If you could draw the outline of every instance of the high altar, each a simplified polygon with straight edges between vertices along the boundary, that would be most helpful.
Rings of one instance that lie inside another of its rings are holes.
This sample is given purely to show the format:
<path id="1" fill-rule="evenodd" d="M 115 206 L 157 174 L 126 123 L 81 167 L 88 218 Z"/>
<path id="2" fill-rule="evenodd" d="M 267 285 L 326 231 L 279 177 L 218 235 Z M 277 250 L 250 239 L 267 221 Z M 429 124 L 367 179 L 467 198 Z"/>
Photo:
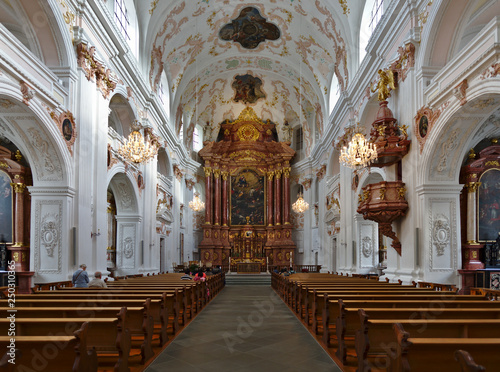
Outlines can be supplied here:
<path id="1" fill-rule="evenodd" d="M 286 142 L 277 142 L 276 125 L 268 120 L 265 122 L 258 118 L 252 108 L 247 107 L 234 122 L 227 121 L 222 123 L 217 141 L 204 143 L 204 148 L 198 152 L 204 161 L 206 196 L 205 223 L 203 227 L 204 237 L 198 248 L 202 264 L 222 265 L 235 264 L 242 262 L 275 265 L 288 265 L 292 262 L 295 245 L 291 239 L 290 206 L 290 162 L 296 152 Z"/>

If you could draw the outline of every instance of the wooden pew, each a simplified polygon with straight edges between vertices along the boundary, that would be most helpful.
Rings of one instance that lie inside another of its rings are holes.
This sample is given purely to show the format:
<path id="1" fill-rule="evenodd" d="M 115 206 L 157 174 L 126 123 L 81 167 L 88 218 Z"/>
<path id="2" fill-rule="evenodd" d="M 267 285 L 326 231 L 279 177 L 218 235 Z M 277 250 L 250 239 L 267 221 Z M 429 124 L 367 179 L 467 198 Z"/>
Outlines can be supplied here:
<path id="1" fill-rule="evenodd" d="M 484 318 L 491 319 L 500 319 L 500 308 L 493 308 L 489 309 L 483 308 L 445 308 L 438 311 L 434 308 L 372 308 L 363 310 L 372 319 L 407 319 L 411 320 L 430 319 L 480 319 Z M 342 363 L 346 364 L 348 353 L 348 349 L 354 350 L 355 333 L 359 327 L 359 316 L 357 308 L 346 308 L 343 303 L 339 300 L 340 315 L 336 321 L 336 331 L 338 347 L 335 354 Z M 348 354 L 355 358 L 355 352 Z"/>
<path id="2" fill-rule="evenodd" d="M 381 303 L 381 307 L 389 306 L 387 304 L 395 304 L 391 307 L 395 307 L 403 301 L 414 304 L 417 303 L 421 304 L 426 303 L 432 308 L 437 310 L 440 306 L 441 301 L 444 305 L 446 301 L 473 302 L 481 301 L 481 304 L 487 302 L 484 297 L 468 295 L 455 295 L 449 296 L 442 293 L 444 292 L 434 292 L 436 293 L 421 295 L 405 295 L 403 300 L 400 296 L 389 293 L 384 295 L 335 295 L 337 296 L 329 295 L 323 302 L 323 308 L 321 321 L 322 325 L 321 329 L 323 342 L 325 346 L 330 347 L 331 335 L 335 333 L 337 319 L 341 313 L 341 308 L 338 303 L 351 304 L 347 307 L 355 308 L 353 307 L 374 307 L 367 304 L 373 301 L 382 301 L 386 304 Z M 366 303 L 362 306 L 358 303 Z M 460 307 L 472 307 L 466 305 Z M 399 307 L 405 306 L 401 304 Z"/>
<path id="3" fill-rule="evenodd" d="M 107 357 L 111 354 L 116 355 L 115 360 L 114 371 L 119 372 L 124 372 L 129 371 L 128 363 L 128 359 L 131 347 L 130 335 L 128 329 L 124 326 L 126 322 L 127 311 L 125 307 L 120 310 L 116 318 L 38 318 L 16 318 L 15 327 L 16 338 L 22 336 L 69 336 L 84 323 L 88 323 L 86 338 L 87 347 L 96 351 L 99 364 L 101 363 L 100 358 L 104 353 Z M 10 320 L 6 318 L 0 318 L 0 334 L 7 336 L 10 324 Z"/>
<path id="4" fill-rule="evenodd" d="M 500 338 L 413 338 L 406 332 L 401 324 L 397 323 L 393 326 L 396 334 L 397 344 L 397 349 L 389 359 L 390 363 L 388 370 L 390 372 L 405 372 L 422 371 L 429 372 L 460 371 L 459 366 L 454 357 L 456 351 L 460 349 L 465 350 L 470 354 L 476 363 L 486 368 L 487 371 L 497 371 L 500 364 L 500 355 L 498 352 L 500 345 Z"/>
<path id="5" fill-rule="evenodd" d="M 16 317 L 19 318 L 80 318 L 84 317 L 93 318 L 116 318 L 117 314 L 121 309 L 121 306 L 111 307 L 88 307 L 82 306 L 70 307 L 63 305 L 58 306 L 57 301 L 53 301 L 52 306 L 42 307 L 35 306 L 25 307 L 16 306 Z M 142 365 L 153 356 L 152 346 L 153 324 L 153 320 L 150 311 L 150 301 L 149 299 L 144 302 L 143 307 L 127 307 L 127 316 L 125 326 L 130 332 L 132 348 L 136 347 L 140 349 L 141 361 Z M 0 311 L 7 311 L 8 307 L 0 307 Z"/>
<path id="6" fill-rule="evenodd" d="M 398 323 L 402 325 L 407 332 L 414 338 L 494 338 L 500 336 L 500 319 L 380 319 L 370 319 L 363 309 L 359 309 L 358 312 L 360 319 L 360 328 L 356 332 L 355 346 L 358 365 L 358 372 L 365 372 L 373 370 L 388 368 L 388 360 L 391 348 L 395 350 L 397 341 L 393 329 L 393 324 Z"/>
<path id="7" fill-rule="evenodd" d="M 58 291 L 40 292 L 35 295 L 22 295 L 16 296 L 16 303 L 20 306 L 51 306 L 53 300 L 71 307 L 80 306 L 141 306 L 146 298 L 151 298 L 150 308 L 153 319 L 154 333 L 158 334 L 160 346 L 163 346 L 168 340 L 167 332 L 169 324 L 169 314 L 173 314 L 170 323 L 174 334 L 178 331 L 179 327 L 177 315 L 178 315 L 178 307 L 176 295 L 158 292 L 140 294 L 127 292 L 121 293 L 114 293 L 110 291 L 94 290 L 88 290 L 84 289 L 84 291 L 75 293 L 61 293 Z M 0 300 L 0 306 L 5 303 Z"/>
<path id="8" fill-rule="evenodd" d="M 16 372 L 35 370 L 42 370 L 54 372 L 97 372 L 97 358 L 95 350 L 87 348 L 87 339 L 88 323 L 85 322 L 72 336 L 17 336 L 15 339 L 15 364 L 9 363 L 11 346 L 11 336 L 0 335 L 0 346 L 3 356 L 0 360 L 0 367 L 3 371 Z"/>
<path id="9" fill-rule="evenodd" d="M 389 295 L 403 296 L 406 298 L 411 298 L 411 296 L 433 296 L 454 295 L 454 292 L 437 292 L 433 290 L 410 288 L 394 288 L 377 288 L 373 289 L 353 288 L 326 290 L 319 292 L 315 289 L 311 292 L 308 292 L 304 301 L 304 321 L 308 326 L 312 325 L 314 333 L 317 333 L 317 327 L 319 323 L 319 318 L 322 317 L 325 300 L 334 296 L 341 298 L 353 298 L 353 296 L 365 296 L 370 295 L 374 297 Z"/>

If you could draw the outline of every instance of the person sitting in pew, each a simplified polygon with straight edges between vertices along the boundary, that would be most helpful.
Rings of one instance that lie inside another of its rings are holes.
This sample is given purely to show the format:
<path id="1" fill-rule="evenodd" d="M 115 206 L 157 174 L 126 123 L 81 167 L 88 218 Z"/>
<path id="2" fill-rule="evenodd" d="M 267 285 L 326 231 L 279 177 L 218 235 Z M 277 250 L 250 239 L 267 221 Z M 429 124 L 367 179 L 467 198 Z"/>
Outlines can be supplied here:
<path id="1" fill-rule="evenodd" d="M 88 287 L 89 279 L 88 275 L 86 271 L 86 264 L 81 264 L 79 269 L 73 274 L 72 281 L 74 287 L 79 288 L 86 288 Z"/>
<path id="2" fill-rule="evenodd" d="M 88 287 L 91 288 L 107 288 L 107 285 L 103 279 L 102 281 L 102 274 L 100 271 L 96 271 L 94 275 L 94 279 L 91 279 L 93 280 L 89 282 Z"/>
<path id="3" fill-rule="evenodd" d="M 204 268 L 200 268 L 194 278 L 194 281 L 205 281 L 206 279 L 206 275 L 203 269 Z"/>
<path id="4" fill-rule="evenodd" d="M 182 275 L 180 279 L 183 280 L 191 280 L 193 279 L 190 274 L 190 270 L 189 269 L 185 269 L 184 271 L 184 275 Z"/>

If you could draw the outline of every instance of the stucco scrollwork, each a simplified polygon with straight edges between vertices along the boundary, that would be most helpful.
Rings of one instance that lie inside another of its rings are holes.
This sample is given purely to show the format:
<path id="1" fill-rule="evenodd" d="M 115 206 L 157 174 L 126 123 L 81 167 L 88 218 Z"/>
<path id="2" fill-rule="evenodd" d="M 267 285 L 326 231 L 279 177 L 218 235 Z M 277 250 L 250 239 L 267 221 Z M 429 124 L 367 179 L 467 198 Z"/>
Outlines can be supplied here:
<path id="1" fill-rule="evenodd" d="M 130 209 L 132 206 L 133 200 L 128 186 L 124 183 L 119 183 L 118 186 L 120 194 L 120 200 L 121 204 L 124 209 Z"/>
<path id="2" fill-rule="evenodd" d="M 57 246 L 59 239 L 58 228 L 60 224 L 60 220 L 58 214 L 46 214 L 42 217 L 41 226 L 41 242 L 44 246 L 46 250 L 49 257 L 53 257 L 55 247 Z"/>
<path id="3" fill-rule="evenodd" d="M 436 247 L 436 251 L 438 256 L 442 256 L 446 247 L 450 242 L 450 237 L 451 231 L 449 223 L 449 219 L 445 216 L 440 214 L 436 216 L 434 220 L 432 234 L 433 245 Z"/>
<path id="4" fill-rule="evenodd" d="M 365 257 L 368 258 L 372 255 L 373 248 L 372 245 L 372 241 L 370 237 L 366 236 L 362 239 L 362 252 Z"/>
<path id="5" fill-rule="evenodd" d="M 132 257 L 134 252 L 134 245 L 133 240 L 131 237 L 127 237 L 124 241 L 124 256 L 128 259 Z"/>

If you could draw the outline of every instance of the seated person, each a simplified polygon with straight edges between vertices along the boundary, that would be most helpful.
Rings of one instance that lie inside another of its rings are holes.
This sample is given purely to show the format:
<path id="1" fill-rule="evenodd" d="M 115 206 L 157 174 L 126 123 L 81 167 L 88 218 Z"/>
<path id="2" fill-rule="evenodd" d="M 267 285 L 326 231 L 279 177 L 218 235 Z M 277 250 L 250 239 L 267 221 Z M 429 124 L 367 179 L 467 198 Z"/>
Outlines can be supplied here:
<path id="1" fill-rule="evenodd" d="M 190 270 L 188 268 L 184 270 L 184 275 L 182 275 L 180 279 L 183 280 L 191 280 L 193 279 L 190 274 Z"/>
<path id="2" fill-rule="evenodd" d="M 203 268 L 200 268 L 195 276 L 193 280 L 196 281 L 205 281 L 206 279 L 206 274 L 204 272 Z"/>
<path id="3" fill-rule="evenodd" d="M 280 273 L 277 266 L 275 266 L 273 272 L 279 274 L 280 274 Z"/>
<path id="4" fill-rule="evenodd" d="M 89 288 L 107 288 L 107 286 L 104 280 L 102 280 L 102 273 L 98 271 L 96 271 L 94 275 L 94 279 L 91 280 L 88 285 Z"/>
<path id="5" fill-rule="evenodd" d="M 289 271 L 290 276 L 292 274 L 295 274 L 296 273 L 293 268 L 294 267 L 290 267 L 288 273 Z"/>
<path id="6" fill-rule="evenodd" d="M 212 270 L 212 274 L 215 274 L 213 275 L 221 273 L 221 267 L 222 266 L 218 265 L 213 269 Z"/>

